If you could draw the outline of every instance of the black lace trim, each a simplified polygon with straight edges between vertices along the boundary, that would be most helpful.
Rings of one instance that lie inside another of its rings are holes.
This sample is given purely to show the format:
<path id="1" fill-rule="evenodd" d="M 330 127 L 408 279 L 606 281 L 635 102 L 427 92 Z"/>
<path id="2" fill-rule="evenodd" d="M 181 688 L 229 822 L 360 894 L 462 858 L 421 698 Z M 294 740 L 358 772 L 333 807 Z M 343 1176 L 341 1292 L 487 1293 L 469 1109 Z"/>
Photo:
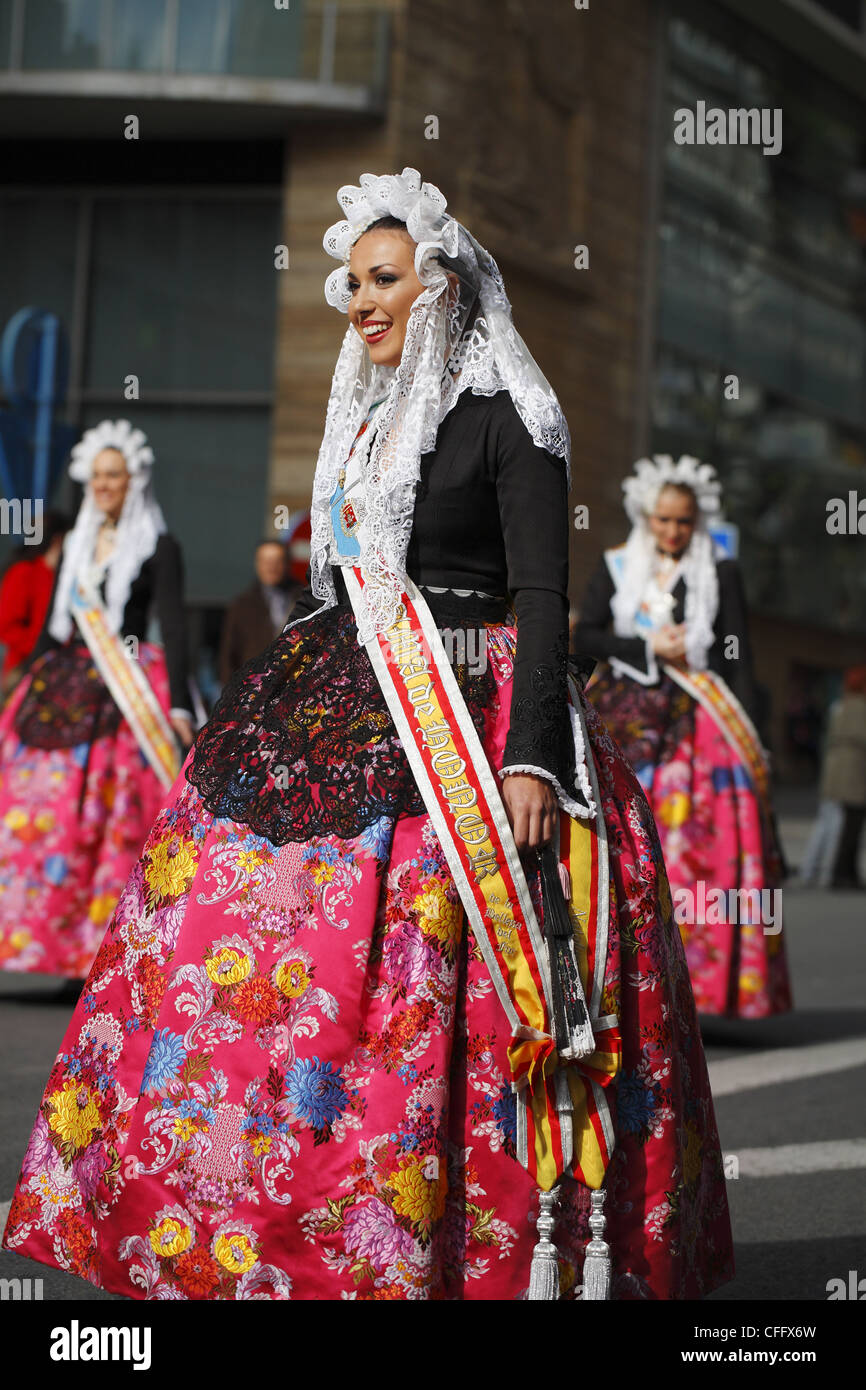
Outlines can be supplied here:
<path id="1" fill-rule="evenodd" d="M 515 670 L 515 690 L 512 702 L 509 733 L 505 751 L 504 764 L 531 764 L 552 773 L 569 793 L 574 786 L 575 774 L 574 744 L 568 712 L 567 691 L 568 633 L 564 630 L 558 633 L 553 645 L 550 664 L 537 664 L 518 686 L 519 671 Z"/>
<path id="2" fill-rule="evenodd" d="M 121 721 L 121 714 L 97 670 L 86 646 L 73 643 L 48 652 L 34 664 L 30 684 L 16 713 L 14 724 L 16 734 L 24 745 L 41 749 L 70 748 L 116 732 Z"/>
<path id="3" fill-rule="evenodd" d="M 200 732 L 186 775 L 212 814 L 240 822 L 277 845 L 325 834 L 351 839 L 379 818 L 423 814 L 424 806 L 365 649 L 357 644 L 355 618 L 350 609 L 340 606 L 319 613 L 280 635 L 262 655 L 247 663 L 225 687 L 205 728 Z M 455 674 L 479 736 L 484 737 L 486 712 L 497 692 L 492 673 L 455 665 Z"/>

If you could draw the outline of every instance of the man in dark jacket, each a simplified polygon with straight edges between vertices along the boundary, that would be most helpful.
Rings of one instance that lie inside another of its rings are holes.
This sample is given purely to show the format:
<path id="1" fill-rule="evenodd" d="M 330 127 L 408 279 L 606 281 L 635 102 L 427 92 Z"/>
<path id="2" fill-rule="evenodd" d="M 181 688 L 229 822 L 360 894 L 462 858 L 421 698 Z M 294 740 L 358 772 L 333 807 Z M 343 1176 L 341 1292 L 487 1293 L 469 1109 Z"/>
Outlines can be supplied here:
<path id="1" fill-rule="evenodd" d="M 225 685 L 232 674 L 249 660 L 264 650 L 283 628 L 298 596 L 301 587 L 288 574 L 288 551 L 280 541 L 266 540 L 260 543 L 255 554 L 256 582 L 230 603 L 225 617 L 221 639 L 219 659 L 219 679 Z"/>

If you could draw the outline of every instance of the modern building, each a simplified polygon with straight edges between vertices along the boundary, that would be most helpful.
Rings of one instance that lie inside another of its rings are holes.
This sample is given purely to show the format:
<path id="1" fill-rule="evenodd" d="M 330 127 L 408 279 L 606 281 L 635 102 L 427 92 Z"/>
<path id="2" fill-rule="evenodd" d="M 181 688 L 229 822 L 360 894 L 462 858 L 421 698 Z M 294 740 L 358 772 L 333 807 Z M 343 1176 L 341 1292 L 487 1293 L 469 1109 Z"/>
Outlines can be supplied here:
<path id="1" fill-rule="evenodd" d="M 81 426 L 110 413 L 131 415 L 152 435 L 162 501 L 187 553 L 192 612 L 212 615 L 247 579 L 251 547 L 278 507 L 307 505 L 332 368 L 346 323 L 323 303 L 322 230 L 339 215 L 334 190 L 362 172 L 415 167 L 445 190 L 452 209 L 498 257 L 522 332 L 561 396 L 573 430 L 573 504 L 589 507 L 589 528 L 573 531 L 574 602 L 602 548 L 625 536 L 619 480 L 648 451 L 697 454 L 719 467 L 740 539 L 760 675 L 772 696 L 774 748 L 782 771 L 808 773 L 817 710 L 844 665 L 865 658 L 866 594 L 863 536 L 827 532 L 827 501 L 866 493 L 866 108 L 866 39 L 859 0 L 591 0 L 587 2 L 398 0 L 373 5 L 322 0 L 0 0 L 0 325 L 26 302 L 59 312 L 71 336 L 70 420 Z M 781 110 L 781 146 L 677 144 L 675 111 L 705 107 Z M 138 377 L 139 400 L 125 398 L 128 377 Z"/>

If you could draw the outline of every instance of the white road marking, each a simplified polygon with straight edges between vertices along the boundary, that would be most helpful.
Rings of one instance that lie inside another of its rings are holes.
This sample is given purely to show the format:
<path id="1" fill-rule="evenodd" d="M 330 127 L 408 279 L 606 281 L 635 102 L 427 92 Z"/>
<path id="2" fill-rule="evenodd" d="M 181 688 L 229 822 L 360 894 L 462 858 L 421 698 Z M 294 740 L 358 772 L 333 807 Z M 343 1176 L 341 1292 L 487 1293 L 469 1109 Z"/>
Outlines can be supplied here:
<path id="1" fill-rule="evenodd" d="M 866 1038 L 854 1038 L 799 1047 L 783 1048 L 718 1060 L 709 1064 L 709 1075 L 714 1098 L 730 1095 L 771 1085 L 801 1080 L 866 1064 Z"/>
<path id="2" fill-rule="evenodd" d="M 761 1148 L 741 1149 L 737 1152 L 725 1155 L 726 1170 L 732 1159 L 736 1160 L 739 1177 L 772 1177 L 866 1168 L 866 1138 L 829 1141 L 821 1141 Z"/>

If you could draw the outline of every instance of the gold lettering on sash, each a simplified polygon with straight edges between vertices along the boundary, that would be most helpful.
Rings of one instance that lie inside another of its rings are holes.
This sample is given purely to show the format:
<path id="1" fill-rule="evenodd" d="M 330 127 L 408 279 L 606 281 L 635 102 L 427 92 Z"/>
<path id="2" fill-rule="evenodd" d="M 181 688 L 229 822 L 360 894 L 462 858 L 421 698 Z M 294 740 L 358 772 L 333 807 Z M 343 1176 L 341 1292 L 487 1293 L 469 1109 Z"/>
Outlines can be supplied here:
<path id="1" fill-rule="evenodd" d="M 478 850 L 471 858 L 473 869 L 479 882 L 485 877 L 496 877 L 499 871 L 498 857 L 492 848 Z M 490 894 L 488 899 L 489 903 L 496 903 L 500 900 L 496 895 Z"/>
<path id="2" fill-rule="evenodd" d="M 478 804 L 477 791 L 465 777 L 466 763 L 457 750 L 454 733 L 438 702 L 438 694 L 428 660 L 429 652 L 421 647 L 419 635 L 411 630 L 409 619 L 402 619 L 391 628 L 388 635 L 392 656 L 417 722 L 415 726 L 431 756 L 430 764 L 440 779 L 439 788 L 452 821 L 454 831 L 464 843 L 477 883 L 486 878 L 502 883 L 500 865 L 484 816 L 470 809 Z M 508 958 L 521 956 L 521 949 L 518 928 L 508 899 L 482 889 L 484 911 L 502 956 Z"/>
<path id="3" fill-rule="evenodd" d="M 464 772 L 466 764 L 452 748 L 435 753 L 432 758 L 432 766 L 437 775 L 444 778 L 452 778 L 460 776 Z"/>
<path id="4" fill-rule="evenodd" d="M 488 832 L 484 821 L 479 813 L 464 812 L 455 818 L 455 829 L 460 837 L 467 843 L 478 844 L 488 838 Z"/>
<path id="5" fill-rule="evenodd" d="M 404 661 L 401 661 L 398 668 L 401 676 L 405 679 L 406 677 L 418 672 L 424 672 L 428 669 L 426 661 L 421 652 L 416 652 Z"/>
<path id="6" fill-rule="evenodd" d="M 420 724 L 416 726 L 424 739 L 426 745 L 430 748 L 437 749 L 452 743 L 449 727 L 443 724 L 428 724 L 426 727 Z M 422 710 L 415 712 L 422 716 L 427 712 Z"/>
<path id="7" fill-rule="evenodd" d="M 428 700 L 432 691 L 432 679 L 428 677 L 426 684 L 420 687 L 414 688 L 410 685 L 410 681 L 405 682 L 409 700 L 412 705 L 416 705 L 423 701 Z M 424 675 L 428 674 L 425 669 Z"/>
<path id="8" fill-rule="evenodd" d="M 468 808 L 477 803 L 477 793 L 465 780 L 449 787 L 440 782 L 440 789 L 443 794 L 453 806 Z"/>

